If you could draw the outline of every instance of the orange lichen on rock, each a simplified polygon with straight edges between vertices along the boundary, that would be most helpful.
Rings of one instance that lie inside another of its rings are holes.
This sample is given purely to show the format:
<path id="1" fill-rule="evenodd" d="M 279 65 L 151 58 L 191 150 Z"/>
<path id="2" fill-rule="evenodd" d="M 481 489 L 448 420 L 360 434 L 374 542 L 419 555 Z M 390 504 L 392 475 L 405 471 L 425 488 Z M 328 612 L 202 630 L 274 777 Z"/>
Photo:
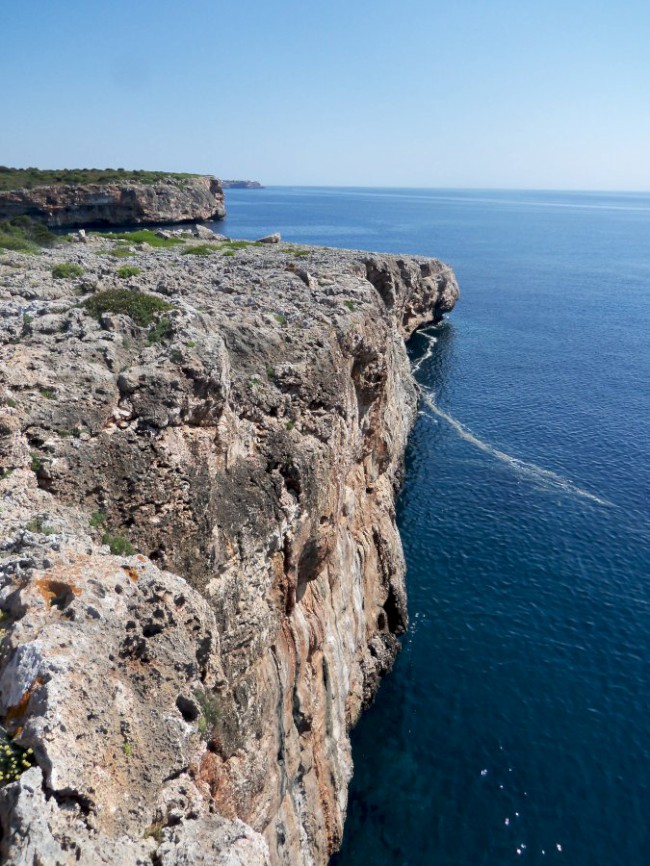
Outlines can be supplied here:
<path id="1" fill-rule="evenodd" d="M 43 679 L 39 676 L 34 681 L 32 685 L 23 695 L 18 703 L 9 708 L 5 717 L 5 722 L 9 723 L 23 717 L 27 710 L 29 702 L 32 696 L 44 683 Z"/>
<path id="2" fill-rule="evenodd" d="M 121 566 L 126 573 L 132 582 L 137 582 L 139 577 L 138 571 L 134 567 L 126 566 Z"/>
<path id="3" fill-rule="evenodd" d="M 36 588 L 47 604 L 48 608 L 56 607 L 63 610 L 72 601 L 74 597 L 80 595 L 81 591 L 78 587 L 50 578 L 45 577 L 35 581 Z"/>

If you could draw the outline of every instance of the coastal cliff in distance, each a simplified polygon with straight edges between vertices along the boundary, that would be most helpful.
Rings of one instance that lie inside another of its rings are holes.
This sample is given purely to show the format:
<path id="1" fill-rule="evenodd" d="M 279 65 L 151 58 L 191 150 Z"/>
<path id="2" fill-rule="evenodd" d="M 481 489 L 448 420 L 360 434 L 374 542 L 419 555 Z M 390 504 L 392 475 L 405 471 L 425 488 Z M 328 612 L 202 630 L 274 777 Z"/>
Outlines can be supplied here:
<path id="1" fill-rule="evenodd" d="M 34 255 L 7 253 L 0 257 L 0 540 L 0 605 L 3 641 L 0 662 L 0 855 L 5 863 L 160 865 L 324 866 L 341 841 L 352 765 L 348 733 L 394 660 L 407 619 L 403 556 L 393 508 L 407 437 L 416 416 L 417 397 L 404 342 L 415 329 L 451 310 L 459 294 L 452 271 L 438 260 L 274 244 L 175 239 L 161 232 L 161 248 L 95 237 Z"/>
<path id="2" fill-rule="evenodd" d="M 212 176 L 187 175 L 159 173 L 104 171 L 55 172 L 6 169 L 0 172 L 0 220 L 12 220 L 20 216 L 26 216 L 53 228 L 96 226 L 174 223 L 220 219 L 226 215 L 223 191 L 220 181 Z M 6 188 L 13 179 L 18 183 L 29 181 L 29 186 Z M 78 174 L 81 181 L 66 182 L 65 177 Z M 62 181 L 47 183 L 53 176 L 62 177 Z"/>
<path id="3" fill-rule="evenodd" d="M 263 185 L 257 181 L 243 180 L 223 180 L 221 181 L 223 189 L 264 189 Z"/>

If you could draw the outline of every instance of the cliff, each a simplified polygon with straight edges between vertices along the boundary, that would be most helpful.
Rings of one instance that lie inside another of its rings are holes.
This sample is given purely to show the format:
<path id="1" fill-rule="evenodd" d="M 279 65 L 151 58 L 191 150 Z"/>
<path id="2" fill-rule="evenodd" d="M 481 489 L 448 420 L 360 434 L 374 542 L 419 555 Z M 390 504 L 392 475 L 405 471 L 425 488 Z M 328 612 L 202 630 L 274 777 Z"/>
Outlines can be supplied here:
<path id="1" fill-rule="evenodd" d="M 226 214 L 222 187 L 218 180 L 209 176 L 170 176 L 161 176 L 150 183 L 131 179 L 89 183 L 62 183 L 9 190 L 0 190 L 0 219 L 13 219 L 18 216 L 26 215 L 51 227 L 67 227 L 169 223 L 200 221 L 223 218 Z"/>
<path id="2" fill-rule="evenodd" d="M 97 239 L 34 256 L 11 254 L 0 259 L 0 493 L 0 602 L 3 636 L 0 670 L 0 707 L 9 753 L 0 790 L 1 854 L 7 864 L 227 864 L 231 866 L 323 866 L 341 841 L 352 766 L 348 733 L 391 665 L 407 621 L 403 558 L 393 510 L 406 439 L 416 414 L 416 395 L 404 343 L 414 329 L 452 308 L 458 291 L 452 272 L 440 261 L 281 245 L 189 242 L 169 249 L 130 248 L 131 277 L 111 257 L 113 241 Z M 65 276 L 56 264 L 76 264 L 83 274 Z"/>

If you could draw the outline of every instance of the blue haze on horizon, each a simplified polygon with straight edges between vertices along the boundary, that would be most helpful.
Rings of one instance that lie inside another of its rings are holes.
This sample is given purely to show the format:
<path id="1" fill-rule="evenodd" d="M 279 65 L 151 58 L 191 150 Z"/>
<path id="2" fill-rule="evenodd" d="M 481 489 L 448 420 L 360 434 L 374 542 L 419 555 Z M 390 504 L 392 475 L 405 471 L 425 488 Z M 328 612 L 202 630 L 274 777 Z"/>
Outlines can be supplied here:
<path id="1" fill-rule="evenodd" d="M 213 0 L 113 2 L 2 0 L 0 70 L 3 82 L 3 119 L 0 128 L 0 164 L 45 167 L 120 167 L 203 172 L 279 185 L 309 185 L 638 190 L 650 190 L 650 4 L 636 0 L 456 0 L 455 4 L 438 0 L 331 0 L 326 5 L 284 0 L 272 4 L 249 0 L 230 5 Z"/>

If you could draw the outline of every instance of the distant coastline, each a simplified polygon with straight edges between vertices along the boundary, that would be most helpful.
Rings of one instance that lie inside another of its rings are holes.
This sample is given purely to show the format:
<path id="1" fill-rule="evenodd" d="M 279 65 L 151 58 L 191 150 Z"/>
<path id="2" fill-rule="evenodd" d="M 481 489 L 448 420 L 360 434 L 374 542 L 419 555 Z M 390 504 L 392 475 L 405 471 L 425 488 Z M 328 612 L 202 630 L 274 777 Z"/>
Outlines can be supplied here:
<path id="1" fill-rule="evenodd" d="M 223 189 L 264 189 L 264 187 L 259 181 L 243 180 L 222 180 L 221 183 Z"/>

